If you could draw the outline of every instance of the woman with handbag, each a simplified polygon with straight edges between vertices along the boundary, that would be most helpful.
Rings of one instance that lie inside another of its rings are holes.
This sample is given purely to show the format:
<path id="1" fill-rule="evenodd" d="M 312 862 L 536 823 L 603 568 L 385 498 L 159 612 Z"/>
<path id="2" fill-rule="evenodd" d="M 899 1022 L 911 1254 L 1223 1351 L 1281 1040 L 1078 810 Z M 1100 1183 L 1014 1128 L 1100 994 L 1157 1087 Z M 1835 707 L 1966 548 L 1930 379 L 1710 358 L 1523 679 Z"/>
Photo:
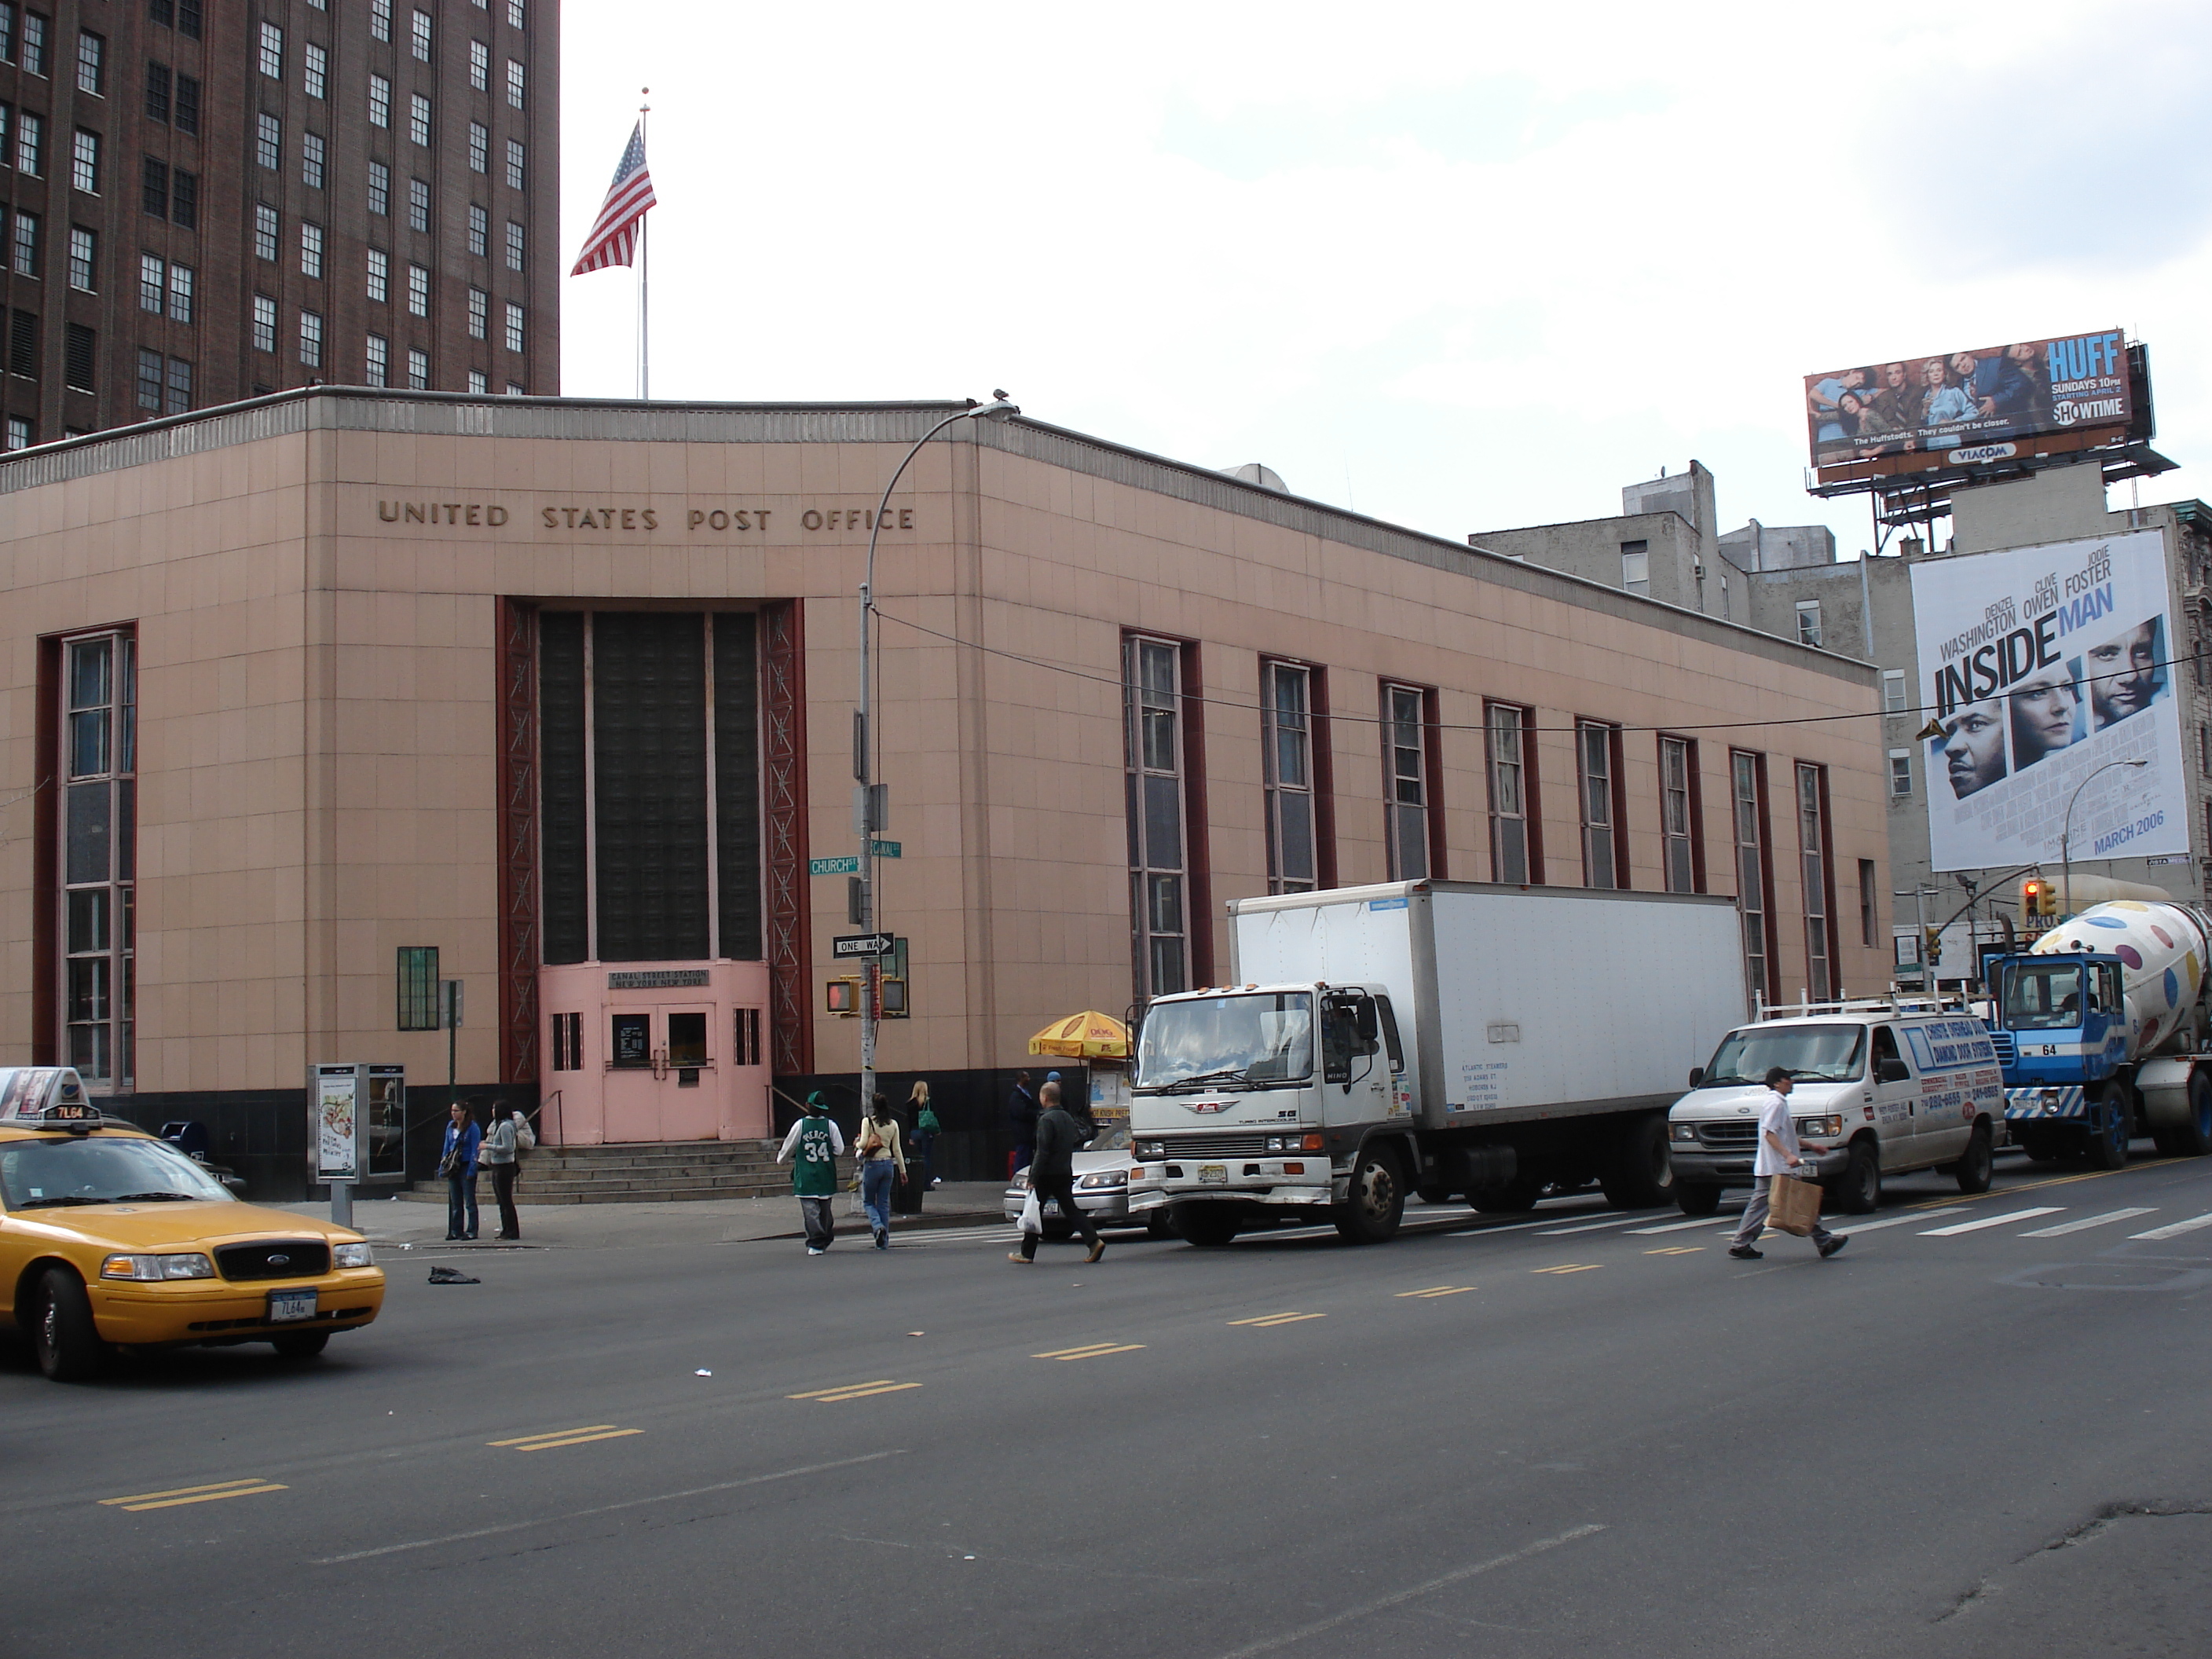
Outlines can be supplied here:
<path id="1" fill-rule="evenodd" d="M 913 1085 L 908 1104 L 914 1115 L 915 1151 L 923 1165 L 922 1181 L 926 1188 L 933 1189 L 941 1184 L 934 1176 L 933 1147 L 934 1139 L 941 1131 L 941 1125 L 931 1105 L 929 1086 L 927 1081 L 917 1080 Z"/>
<path id="2" fill-rule="evenodd" d="M 887 1097 L 879 1092 L 874 1096 L 868 1115 L 862 1118 L 856 1138 L 856 1148 L 860 1162 L 863 1199 L 878 1249 L 888 1249 L 891 1180 L 907 1176 L 898 1121 L 891 1115 Z"/>
<path id="3" fill-rule="evenodd" d="M 519 1237 L 519 1223 L 514 1201 L 514 1189 L 519 1170 L 520 1141 L 518 1126 L 523 1122 L 521 1113 L 501 1114 L 495 1110 L 491 1114 L 492 1128 L 483 1138 L 480 1152 L 481 1163 L 492 1179 L 499 1214 L 499 1226 L 494 1237 L 503 1241 Z"/>
<path id="4" fill-rule="evenodd" d="M 448 1184 L 448 1240 L 475 1240 L 478 1233 L 478 1214 L 476 1182 L 482 1132 L 465 1104 L 457 1099 L 450 1105 L 438 1171 Z"/>

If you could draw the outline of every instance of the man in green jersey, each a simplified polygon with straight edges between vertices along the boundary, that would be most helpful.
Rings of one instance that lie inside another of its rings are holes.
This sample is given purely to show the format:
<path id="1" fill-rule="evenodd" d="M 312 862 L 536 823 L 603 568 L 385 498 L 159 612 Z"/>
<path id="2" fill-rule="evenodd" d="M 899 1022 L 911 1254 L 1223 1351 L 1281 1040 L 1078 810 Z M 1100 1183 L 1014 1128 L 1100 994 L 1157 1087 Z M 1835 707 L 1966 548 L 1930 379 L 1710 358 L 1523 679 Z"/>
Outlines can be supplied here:
<path id="1" fill-rule="evenodd" d="M 793 1190 L 800 1203 L 809 1256 L 822 1256 L 834 1238 L 832 1204 L 836 1189 L 836 1158 L 844 1151 L 842 1133 L 830 1117 L 819 1091 L 806 1097 L 804 1115 L 793 1125 L 776 1157 L 779 1163 L 794 1158 Z"/>

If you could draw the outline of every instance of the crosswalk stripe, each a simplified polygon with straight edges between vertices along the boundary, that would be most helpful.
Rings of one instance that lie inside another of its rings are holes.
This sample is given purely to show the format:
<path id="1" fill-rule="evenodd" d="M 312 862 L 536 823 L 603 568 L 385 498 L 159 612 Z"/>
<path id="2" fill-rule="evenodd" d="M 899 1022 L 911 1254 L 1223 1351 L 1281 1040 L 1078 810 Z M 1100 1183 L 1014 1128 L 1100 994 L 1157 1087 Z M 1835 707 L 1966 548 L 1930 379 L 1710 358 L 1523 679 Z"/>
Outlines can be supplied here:
<path id="1" fill-rule="evenodd" d="M 1844 1222 L 1851 1236 L 1901 1225 L 1914 1224 L 1944 1215 L 1963 1212 L 1966 1206 L 1953 1206 L 1948 1207 L 1894 1216 L 1884 1219 L 1858 1223 Z"/>
<path id="2" fill-rule="evenodd" d="M 1717 1217 L 1709 1217 L 1698 1219 L 1674 1222 L 1660 1225 L 1631 1229 L 1627 1236 L 1636 1237 L 1654 1236 L 1701 1228 L 1720 1228 L 1724 1226 L 1732 1230 L 1739 1223 Z"/>
<path id="3" fill-rule="evenodd" d="M 2133 1240 L 2157 1241 L 2176 1237 L 2212 1225 L 2212 1212 L 2189 1219 L 2130 1236 Z"/>
<path id="4" fill-rule="evenodd" d="M 1539 1237 L 1558 1237 L 1599 1231 L 1624 1226 L 1638 1217 L 1623 1217 L 1567 1227 L 1545 1230 Z"/>
<path id="5" fill-rule="evenodd" d="M 1924 1231 L 1920 1237 L 1949 1237 L 2061 1212 L 2064 1206 L 2039 1206 L 1976 1219 Z"/>
<path id="6" fill-rule="evenodd" d="M 2042 1238 L 2060 1237 L 2155 1212 L 2154 1206 L 2121 1209 L 2024 1233 L 2022 1237 Z"/>

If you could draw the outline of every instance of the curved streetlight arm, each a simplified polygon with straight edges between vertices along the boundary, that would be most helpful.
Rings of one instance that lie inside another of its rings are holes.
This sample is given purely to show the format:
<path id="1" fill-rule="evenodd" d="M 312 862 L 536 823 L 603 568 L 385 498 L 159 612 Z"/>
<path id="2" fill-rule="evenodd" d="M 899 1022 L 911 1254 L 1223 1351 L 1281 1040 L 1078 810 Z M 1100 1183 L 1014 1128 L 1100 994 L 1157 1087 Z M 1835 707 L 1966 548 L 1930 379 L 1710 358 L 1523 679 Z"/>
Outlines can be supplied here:
<path id="1" fill-rule="evenodd" d="M 2064 892 L 2063 902 L 2066 914 L 2069 918 L 2075 914 L 2071 898 L 2070 873 L 2070 823 L 2072 812 L 2080 795 L 2088 784 L 2104 772 L 2120 768 L 2141 769 L 2149 764 L 2147 759 L 2141 757 L 2109 762 L 2095 769 L 2084 777 L 2069 797 L 2062 827 L 2062 860 Z"/>

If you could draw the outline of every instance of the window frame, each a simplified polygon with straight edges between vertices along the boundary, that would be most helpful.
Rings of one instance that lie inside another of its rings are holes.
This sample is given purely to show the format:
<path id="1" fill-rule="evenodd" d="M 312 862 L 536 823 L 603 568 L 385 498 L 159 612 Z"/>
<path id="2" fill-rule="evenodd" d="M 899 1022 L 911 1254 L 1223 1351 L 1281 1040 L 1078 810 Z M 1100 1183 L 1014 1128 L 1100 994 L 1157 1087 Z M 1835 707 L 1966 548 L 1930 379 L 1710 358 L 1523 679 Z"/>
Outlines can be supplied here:
<path id="1" fill-rule="evenodd" d="M 1125 816 L 1127 839 L 1133 989 L 1138 1003 L 1209 982 L 1212 975 L 1210 887 L 1205 858 L 1204 743 L 1194 643 L 1148 633 L 1125 631 L 1122 635 Z M 1155 803 L 1174 802 L 1176 820 L 1172 848 L 1155 844 Z M 1160 902 L 1170 892 L 1175 900 L 1172 918 Z"/>
<path id="2" fill-rule="evenodd" d="M 1795 600 L 1797 643 L 1814 648 L 1824 649 L 1824 627 L 1822 617 L 1822 602 L 1817 598 Z"/>
<path id="3" fill-rule="evenodd" d="M 1772 845 L 1765 753 L 1731 748 L 1729 751 L 1731 821 L 1738 907 L 1744 921 L 1747 985 L 1762 1003 L 1770 1006 L 1777 1000 L 1779 969 L 1771 853 Z"/>
<path id="4" fill-rule="evenodd" d="M 1840 946 L 1836 914 L 1832 822 L 1829 809 L 1827 768 L 1800 760 L 1793 762 L 1793 805 L 1799 825 L 1801 885 L 1806 923 L 1807 976 L 1811 999 L 1824 1001 L 1834 997 Z"/>
<path id="5" fill-rule="evenodd" d="M 1500 885 L 1544 885 L 1541 829 L 1532 707 L 1504 700 L 1486 698 L 1483 708 L 1486 799 L 1490 833 L 1491 879 Z M 1510 825 L 1519 825 L 1519 875 L 1513 874 L 1507 857 Z M 1513 755 L 1503 757 L 1498 751 L 1507 730 L 1499 717 L 1510 717 Z M 1516 805 L 1503 806 L 1509 769 Z"/>
<path id="6" fill-rule="evenodd" d="M 1888 783 L 1888 798 L 1893 800 L 1912 799 L 1915 793 L 1911 765 L 1912 751 L 1910 748 L 1892 747 L 1887 750 Z"/>
<path id="7" fill-rule="evenodd" d="M 1610 890 L 1627 890 L 1631 888 L 1622 733 L 1619 724 L 1584 717 L 1576 718 L 1575 736 L 1584 886 Z M 1601 805 L 1605 815 L 1601 820 L 1595 813 Z M 1593 769 L 1601 763 L 1602 775 Z"/>
<path id="8" fill-rule="evenodd" d="M 1707 891 L 1701 782 L 1698 740 L 1686 735 L 1663 732 L 1657 734 L 1663 887 L 1666 891 L 1702 894 Z M 1688 885 L 1676 885 L 1675 852 L 1679 846 L 1687 864 Z M 1670 756 L 1679 758 L 1682 777 L 1679 792 L 1670 779 Z M 1675 807 L 1679 795 L 1680 828 L 1675 828 Z"/>
<path id="9" fill-rule="evenodd" d="M 57 1063 L 76 1066 L 88 1094 L 105 1097 L 130 1094 L 136 1085 L 135 916 L 138 707 L 136 623 L 125 623 L 53 636 L 53 773 L 59 782 L 46 805 L 40 830 L 52 839 L 51 887 L 41 898 L 51 945 L 46 982 L 51 1018 L 37 1046 L 50 1048 Z M 72 836 L 73 820 L 102 817 L 100 875 L 75 867 L 82 840 Z M 83 696 L 79 653 L 104 646 L 106 668 L 97 699 Z M 98 754 L 86 755 L 84 732 L 98 732 Z M 92 803 L 98 790 L 102 809 L 79 812 L 79 802 Z"/>
<path id="10" fill-rule="evenodd" d="M 1438 692 L 1436 688 L 1388 678 L 1378 681 L 1382 779 L 1384 813 L 1386 867 L 1389 881 L 1448 879 L 1442 824 L 1439 754 Z M 1407 838 L 1418 825 L 1424 867 L 1418 872 L 1407 871 Z M 1414 743 L 1409 745 L 1398 740 L 1405 734 L 1407 709 L 1415 710 Z M 1409 775 L 1402 770 L 1408 755 L 1413 756 L 1418 770 Z M 1408 786 L 1419 799 L 1407 799 Z"/>

